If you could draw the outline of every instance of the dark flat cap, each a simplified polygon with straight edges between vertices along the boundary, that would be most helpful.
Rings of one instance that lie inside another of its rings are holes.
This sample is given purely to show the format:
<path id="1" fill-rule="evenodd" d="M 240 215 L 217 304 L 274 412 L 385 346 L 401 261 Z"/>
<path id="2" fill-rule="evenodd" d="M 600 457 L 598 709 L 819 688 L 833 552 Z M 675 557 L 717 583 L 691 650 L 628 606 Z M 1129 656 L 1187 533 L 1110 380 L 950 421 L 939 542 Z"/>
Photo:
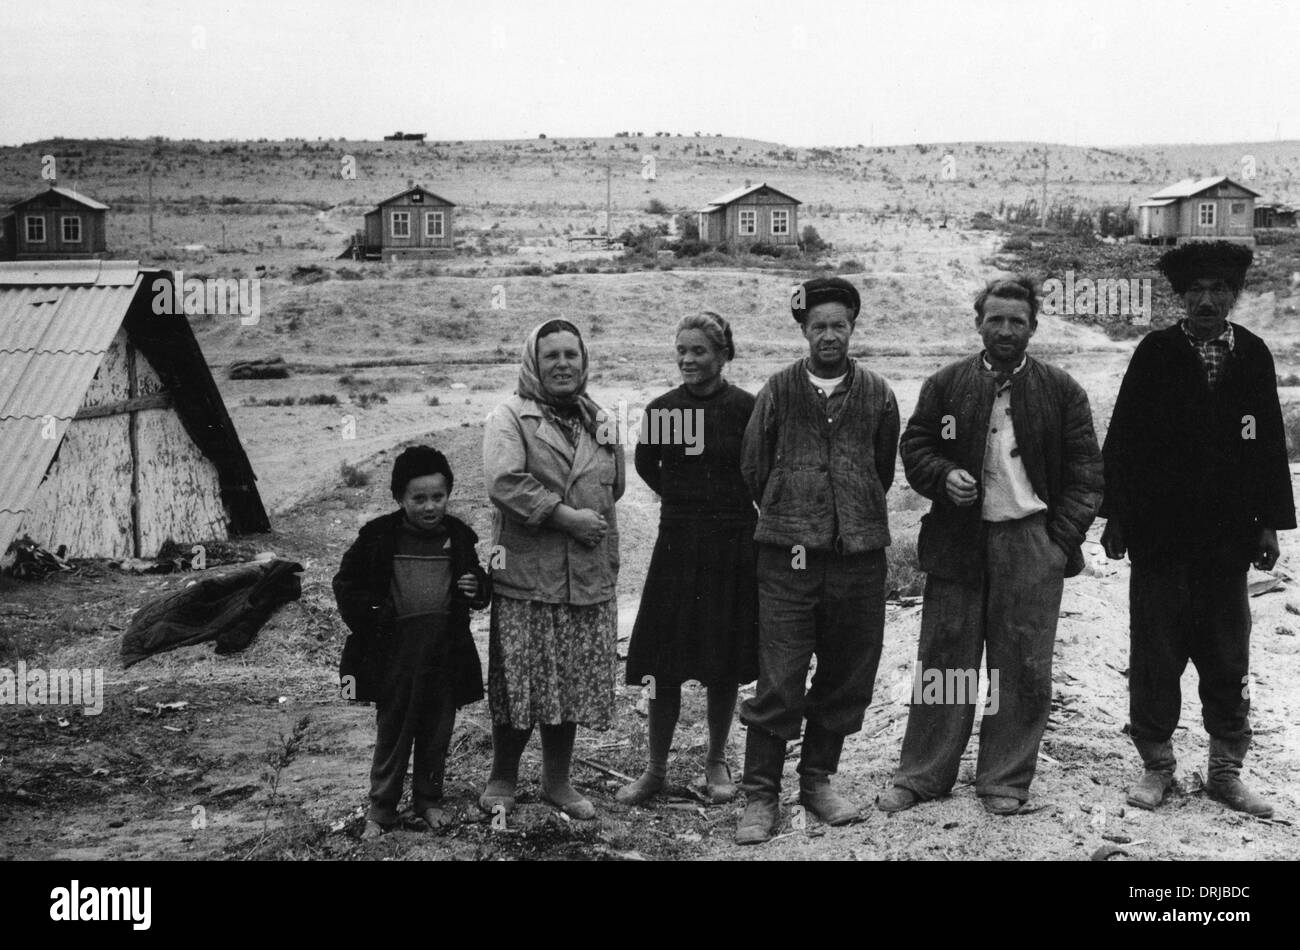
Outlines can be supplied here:
<path id="1" fill-rule="evenodd" d="M 795 288 L 791 300 L 791 308 L 794 319 L 801 324 L 805 321 L 808 311 L 819 304 L 830 302 L 842 303 L 850 309 L 852 321 L 857 319 L 861 304 L 859 292 L 851 282 L 839 277 L 818 277 L 810 280 Z"/>
<path id="2" fill-rule="evenodd" d="M 1205 278 L 1224 279 L 1236 294 L 1241 292 L 1247 271 L 1253 260 L 1253 251 L 1246 245 L 1226 241 L 1194 241 L 1182 244 L 1167 252 L 1159 260 L 1157 267 L 1169 281 L 1176 294 L 1184 294 L 1194 281 Z"/>

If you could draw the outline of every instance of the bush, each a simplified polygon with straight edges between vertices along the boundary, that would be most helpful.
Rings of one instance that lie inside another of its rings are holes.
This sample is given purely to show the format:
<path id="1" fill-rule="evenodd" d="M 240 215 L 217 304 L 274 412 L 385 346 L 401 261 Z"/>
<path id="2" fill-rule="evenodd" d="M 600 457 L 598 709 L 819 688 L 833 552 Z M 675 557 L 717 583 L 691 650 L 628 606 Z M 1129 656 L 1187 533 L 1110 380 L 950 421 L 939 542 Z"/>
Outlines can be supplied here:
<path id="1" fill-rule="evenodd" d="M 368 485 L 370 481 L 369 474 L 357 467 L 343 461 L 340 466 L 340 472 L 342 480 L 345 486 L 350 487 L 362 487 Z"/>
<path id="2" fill-rule="evenodd" d="M 820 236 L 816 229 L 811 225 L 807 225 L 802 229 L 800 245 L 805 252 L 812 253 L 818 253 L 829 249 L 830 247 Z"/>
<path id="3" fill-rule="evenodd" d="M 1300 405 L 1293 404 L 1285 407 L 1284 412 L 1284 424 L 1286 435 L 1288 451 L 1288 460 L 1293 461 L 1300 460 Z"/>
<path id="4" fill-rule="evenodd" d="M 385 404 L 389 401 L 383 394 L 375 391 L 353 394 L 352 401 L 361 408 L 367 408 L 372 405 Z"/>
<path id="5" fill-rule="evenodd" d="M 924 592 L 925 576 L 919 567 L 915 535 L 895 535 L 890 546 L 886 548 L 887 566 L 886 592 L 888 597 L 919 596 Z"/>
<path id="6" fill-rule="evenodd" d="M 710 247 L 709 243 L 694 239 L 683 239 L 678 243 L 674 249 L 674 254 L 678 257 L 696 257 L 708 251 Z"/>
<path id="7" fill-rule="evenodd" d="M 757 242 L 746 248 L 750 254 L 775 258 L 781 257 L 781 248 L 764 242 Z"/>
<path id="8" fill-rule="evenodd" d="M 646 213 L 654 215 L 666 215 L 670 213 L 669 209 L 664 205 L 662 201 L 656 198 L 651 198 L 647 204 L 645 209 Z"/>
<path id="9" fill-rule="evenodd" d="M 1003 244 L 1001 249 L 1004 251 L 1026 251 L 1032 249 L 1032 243 L 1028 238 L 1022 237 L 1013 237 L 1006 240 Z"/>

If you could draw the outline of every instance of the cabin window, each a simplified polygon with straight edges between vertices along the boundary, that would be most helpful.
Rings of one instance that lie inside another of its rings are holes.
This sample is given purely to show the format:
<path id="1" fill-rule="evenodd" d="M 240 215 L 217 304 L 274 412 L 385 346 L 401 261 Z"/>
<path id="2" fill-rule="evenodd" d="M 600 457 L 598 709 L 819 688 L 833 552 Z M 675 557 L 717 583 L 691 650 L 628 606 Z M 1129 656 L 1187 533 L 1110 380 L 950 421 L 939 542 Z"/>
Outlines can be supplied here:
<path id="1" fill-rule="evenodd" d="M 82 240 L 82 235 L 81 220 L 79 216 L 73 215 L 61 216 L 62 241 L 66 243 L 80 243 Z"/>
<path id="2" fill-rule="evenodd" d="M 773 210 L 771 213 L 771 233 L 774 235 L 787 235 L 790 233 L 789 210 Z"/>
<path id="3" fill-rule="evenodd" d="M 738 222 L 738 233 L 742 235 L 754 235 L 757 233 L 756 222 L 757 212 L 753 209 L 743 209 L 739 211 Z"/>
<path id="4" fill-rule="evenodd" d="M 1231 214 L 1236 215 L 1244 214 L 1246 210 L 1246 206 L 1245 202 L 1231 202 Z"/>
<path id="5" fill-rule="evenodd" d="M 1203 202 L 1198 205 L 1198 224 L 1201 226 L 1214 226 L 1216 223 L 1216 205 L 1212 202 Z"/>
<path id="6" fill-rule="evenodd" d="M 444 219 L 443 212 L 426 212 L 425 217 L 425 238 L 440 238 L 444 237 Z"/>
<path id="7" fill-rule="evenodd" d="M 395 238 L 409 238 L 411 234 L 410 212 L 393 212 L 391 219 L 391 236 Z"/>
<path id="8" fill-rule="evenodd" d="M 26 240 L 30 243 L 42 243 L 46 241 L 45 228 L 45 221 L 43 216 L 29 215 L 24 218 L 25 224 Z"/>

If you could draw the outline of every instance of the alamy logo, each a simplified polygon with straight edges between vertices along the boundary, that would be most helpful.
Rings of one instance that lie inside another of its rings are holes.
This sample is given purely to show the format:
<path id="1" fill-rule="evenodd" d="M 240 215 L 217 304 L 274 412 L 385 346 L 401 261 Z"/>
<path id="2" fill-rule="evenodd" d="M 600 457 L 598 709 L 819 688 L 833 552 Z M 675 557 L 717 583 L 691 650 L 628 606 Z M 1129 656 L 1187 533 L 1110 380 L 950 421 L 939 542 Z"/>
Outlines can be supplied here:
<path id="1" fill-rule="evenodd" d="M 65 706 L 81 706 L 85 715 L 99 715 L 103 710 L 103 668 L 46 669 L 42 668 L 28 668 L 25 662 L 20 660 L 14 669 L 0 667 L 0 705 Z"/>
<path id="2" fill-rule="evenodd" d="M 260 278 L 185 278 L 183 271 L 176 271 L 171 278 L 159 277 L 153 281 L 152 289 L 154 296 L 152 311 L 155 315 L 218 316 L 239 315 L 241 326 L 255 326 L 260 320 Z"/>
<path id="3" fill-rule="evenodd" d="M 130 921 L 136 931 L 151 929 L 151 887 L 82 887 L 75 878 L 67 888 L 55 887 L 50 894 L 51 900 L 50 919 L 56 921 Z"/>
<path id="4" fill-rule="evenodd" d="M 630 409 L 625 401 L 620 401 L 614 414 L 608 414 L 597 430 L 597 440 L 601 445 L 610 444 L 634 445 L 638 443 L 653 445 L 683 445 L 687 456 L 698 456 L 704 451 L 704 414 L 702 409 L 658 408 L 648 410 Z"/>
<path id="5" fill-rule="evenodd" d="M 1050 278 L 1043 282 L 1041 312 L 1049 316 L 1065 316 L 1124 317 L 1136 325 L 1149 325 L 1152 311 L 1152 282 L 1150 278 L 1076 278 L 1075 271 L 1065 271 L 1064 279 Z"/>

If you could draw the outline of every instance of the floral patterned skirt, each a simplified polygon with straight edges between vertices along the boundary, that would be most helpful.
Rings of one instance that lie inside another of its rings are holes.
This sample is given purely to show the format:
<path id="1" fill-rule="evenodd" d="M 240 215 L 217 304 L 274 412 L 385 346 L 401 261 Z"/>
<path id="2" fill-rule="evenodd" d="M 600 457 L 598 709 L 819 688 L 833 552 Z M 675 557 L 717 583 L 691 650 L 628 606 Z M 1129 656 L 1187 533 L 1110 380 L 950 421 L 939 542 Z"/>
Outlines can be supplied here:
<path id="1" fill-rule="evenodd" d="M 534 725 L 575 722 L 592 729 L 607 730 L 613 725 L 617 671 L 617 606 L 615 598 L 593 605 L 570 605 L 521 600 L 498 595 L 493 596 L 490 629 L 488 689 L 489 705 L 494 723 L 526 730 Z"/>

